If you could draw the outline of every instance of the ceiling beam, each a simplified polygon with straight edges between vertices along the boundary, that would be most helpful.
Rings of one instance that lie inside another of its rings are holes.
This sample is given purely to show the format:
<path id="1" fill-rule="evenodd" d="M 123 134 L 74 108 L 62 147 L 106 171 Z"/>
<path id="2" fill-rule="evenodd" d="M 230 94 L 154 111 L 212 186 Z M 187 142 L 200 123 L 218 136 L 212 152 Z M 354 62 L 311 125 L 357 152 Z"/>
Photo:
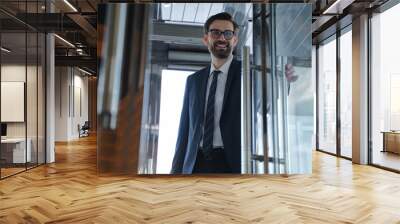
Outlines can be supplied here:
<path id="1" fill-rule="evenodd" d="M 67 16 L 83 29 L 91 38 L 93 38 L 97 39 L 97 32 L 96 28 L 91 25 L 87 20 L 86 18 L 79 14 L 67 14 Z"/>
<path id="2" fill-rule="evenodd" d="M 97 59 L 96 57 L 86 56 L 55 56 L 55 65 L 58 66 L 74 66 L 87 67 L 92 70 L 95 71 L 97 71 Z"/>
<path id="3" fill-rule="evenodd" d="M 203 36 L 203 27 L 201 26 L 190 25 L 174 24 L 157 22 L 153 24 L 153 33 L 150 38 L 152 40 L 161 41 L 167 43 L 183 44 L 198 45 L 203 45 L 201 39 Z"/>
<path id="4" fill-rule="evenodd" d="M 354 0 L 337 0 L 331 3 L 327 8 L 323 10 L 323 14 L 342 14 L 344 10 L 345 9 L 354 2 L 356 1 Z"/>

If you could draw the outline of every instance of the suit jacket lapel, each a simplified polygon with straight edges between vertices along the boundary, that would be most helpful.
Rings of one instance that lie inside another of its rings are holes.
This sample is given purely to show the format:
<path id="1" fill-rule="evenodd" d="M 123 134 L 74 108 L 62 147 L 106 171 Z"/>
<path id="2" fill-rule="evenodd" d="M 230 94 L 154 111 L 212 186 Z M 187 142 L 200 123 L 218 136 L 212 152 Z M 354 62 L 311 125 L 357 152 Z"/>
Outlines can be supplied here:
<path id="1" fill-rule="evenodd" d="M 199 100 L 200 112 L 200 121 L 203 122 L 204 116 L 204 110 L 206 97 L 207 83 L 208 78 L 210 70 L 210 66 L 208 66 L 208 67 L 205 71 L 205 73 L 201 74 L 199 78 L 200 82 L 200 88 L 198 92 L 197 91 L 197 96 Z"/>

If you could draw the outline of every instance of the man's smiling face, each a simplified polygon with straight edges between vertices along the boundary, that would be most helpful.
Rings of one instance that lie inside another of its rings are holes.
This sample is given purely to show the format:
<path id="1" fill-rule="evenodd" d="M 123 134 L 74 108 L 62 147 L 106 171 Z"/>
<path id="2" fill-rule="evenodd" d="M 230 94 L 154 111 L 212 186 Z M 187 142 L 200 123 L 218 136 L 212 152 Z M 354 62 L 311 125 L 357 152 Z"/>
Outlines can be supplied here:
<path id="1" fill-rule="evenodd" d="M 209 50 L 213 55 L 215 57 L 221 59 L 227 58 L 231 54 L 237 43 L 237 37 L 232 22 L 225 20 L 216 20 L 211 23 L 207 34 L 204 35 L 203 39 L 203 43 L 207 46 Z M 233 36 L 230 36 L 229 33 L 233 31 L 234 32 Z M 220 32 L 225 32 L 225 36 L 223 33 Z"/>

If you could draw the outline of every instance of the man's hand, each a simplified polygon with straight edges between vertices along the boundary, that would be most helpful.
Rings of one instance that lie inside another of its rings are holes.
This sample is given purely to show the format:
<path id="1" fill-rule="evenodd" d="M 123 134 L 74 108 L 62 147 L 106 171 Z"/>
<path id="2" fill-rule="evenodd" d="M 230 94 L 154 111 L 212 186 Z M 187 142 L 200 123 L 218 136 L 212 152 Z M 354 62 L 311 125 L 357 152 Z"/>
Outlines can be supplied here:
<path id="1" fill-rule="evenodd" d="M 289 83 L 295 82 L 298 78 L 299 77 L 295 75 L 295 72 L 292 64 L 286 64 L 285 67 L 285 74 L 286 78 Z"/>

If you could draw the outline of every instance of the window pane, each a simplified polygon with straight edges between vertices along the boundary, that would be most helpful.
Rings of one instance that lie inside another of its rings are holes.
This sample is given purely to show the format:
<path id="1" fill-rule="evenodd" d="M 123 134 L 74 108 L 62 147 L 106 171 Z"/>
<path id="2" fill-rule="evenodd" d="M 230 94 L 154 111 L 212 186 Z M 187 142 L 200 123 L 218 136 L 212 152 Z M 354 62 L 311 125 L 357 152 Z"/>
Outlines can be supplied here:
<path id="1" fill-rule="evenodd" d="M 397 5 L 392 8 L 380 14 L 375 15 L 372 19 L 372 78 L 371 82 L 372 88 L 372 125 L 373 163 L 394 169 L 400 170 L 400 132 L 400 120 L 399 101 L 398 97 L 400 94 L 400 69 L 398 59 L 398 52 L 400 52 L 400 45 L 398 40 L 400 39 L 400 33 L 398 29 L 392 29 L 398 26 L 398 21 L 400 21 L 400 5 Z M 389 132 L 385 134 L 387 138 L 385 141 L 383 132 Z"/>
<path id="2" fill-rule="evenodd" d="M 172 162 L 175 149 L 178 131 L 181 111 L 183 103 L 183 99 L 185 88 L 186 80 L 189 75 L 194 72 L 170 70 L 162 70 L 160 114 L 158 149 L 157 152 L 157 159 L 156 163 L 157 167 L 156 172 L 158 174 L 170 174 Z"/>
<path id="3" fill-rule="evenodd" d="M 333 153 L 336 153 L 336 39 L 320 46 L 318 50 L 318 61 L 319 67 L 318 76 L 318 111 L 319 115 L 318 126 L 318 135 L 319 149 L 322 150 Z"/>
<path id="4" fill-rule="evenodd" d="M 341 131 L 341 155 L 347 157 L 352 158 L 352 32 L 350 31 L 340 36 L 340 70 L 341 68 L 340 77 L 340 109 Z"/>

